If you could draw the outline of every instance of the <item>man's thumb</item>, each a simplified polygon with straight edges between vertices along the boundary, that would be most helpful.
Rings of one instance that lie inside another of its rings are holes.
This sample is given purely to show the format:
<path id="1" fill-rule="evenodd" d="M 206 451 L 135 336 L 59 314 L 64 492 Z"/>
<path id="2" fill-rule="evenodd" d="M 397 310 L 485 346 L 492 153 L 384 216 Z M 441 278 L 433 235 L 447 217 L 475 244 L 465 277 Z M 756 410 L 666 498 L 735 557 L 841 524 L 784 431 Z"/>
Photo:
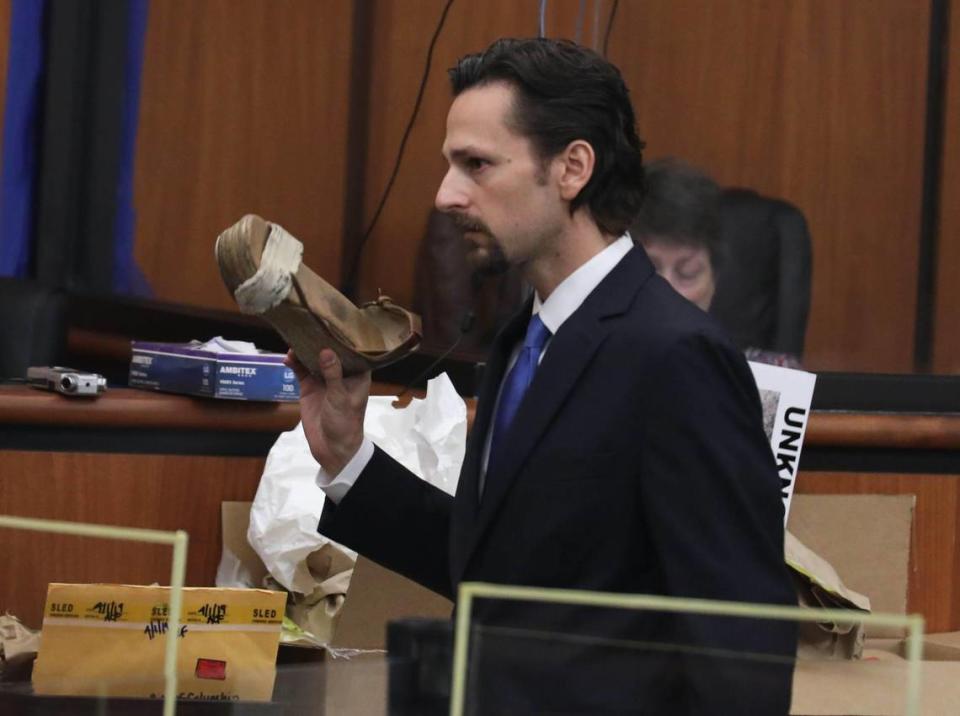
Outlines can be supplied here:
<path id="1" fill-rule="evenodd" d="M 319 365 L 323 379 L 328 389 L 339 390 L 342 388 L 342 381 L 343 375 L 341 362 L 335 352 L 329 349 L 323 349 L 319 355 Z"/>

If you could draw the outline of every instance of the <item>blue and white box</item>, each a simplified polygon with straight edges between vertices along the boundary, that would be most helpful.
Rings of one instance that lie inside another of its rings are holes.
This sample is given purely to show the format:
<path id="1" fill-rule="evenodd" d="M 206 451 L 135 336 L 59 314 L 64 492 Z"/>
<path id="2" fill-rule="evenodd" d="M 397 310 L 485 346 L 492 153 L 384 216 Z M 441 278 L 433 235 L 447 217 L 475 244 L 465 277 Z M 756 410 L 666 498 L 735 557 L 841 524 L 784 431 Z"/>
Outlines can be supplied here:
<path id="1" fill-rule="evenodd" d="M 295 401 L 299 399 L 299 384 L 292 370 L 283 364 L 284 355 L 259 351 L 252 344 L 215 338 L 208 342 L 168 343 L 133 341 L 128 383 L 130 387 L 227 399 L 255 401 Z"/>

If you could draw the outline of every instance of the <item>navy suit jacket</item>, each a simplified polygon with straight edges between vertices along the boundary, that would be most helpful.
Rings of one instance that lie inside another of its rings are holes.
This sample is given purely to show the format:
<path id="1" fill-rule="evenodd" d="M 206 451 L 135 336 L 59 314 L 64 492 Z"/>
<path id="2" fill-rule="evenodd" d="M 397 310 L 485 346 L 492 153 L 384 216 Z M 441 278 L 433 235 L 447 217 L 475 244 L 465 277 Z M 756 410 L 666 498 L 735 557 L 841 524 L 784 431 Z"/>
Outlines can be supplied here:
<path id="1" fill-rule="evenodd" d="M 783 560 L 783 508 L 772 453 L 764 435 L 757 389 L 746 361 L 711 318 L 674 292 L 656 273 L 642 249 L 634 247 L 555 334 L 511 426 L 502 455 L 486 474 L 482 500 L 477 496 L 482 454 L 498 389 L 513 346 L 522 338 L 530 313 L 529 304 L 502 330 L 489 359 L 455 499 L 426 484 L 378 449 L 341 504 L 324 507 L 320 532 L 450 598 L 461 580 L 784 604 L 797 603 Z M 538 610 L 488 605 L 482 616 L 492 624 L 603 635 L 750 652 L 789 660 L 796 645 L 793 628 L 714 619 L 593 618 L 580 610 Z M 723 713 L 715 709 L 686 710 L 675 700 L 696 691 L 703 697 L 718 684 L 692 682 L 688 675 L 673 682 L 662 673 L 682 670 L 675 664 L 646 669 L 659 684 L 674 683 L 675 692 L 649 701 L 649 711 Z M 789 700 L 789 667 L 773 675 L 765 701 L 743 705 L 757 713 L 785 713 Z M 590 701 L 583 710 L 603 711 L 634 703 L 653 687 L 639 683 L 609 704 Z"/>

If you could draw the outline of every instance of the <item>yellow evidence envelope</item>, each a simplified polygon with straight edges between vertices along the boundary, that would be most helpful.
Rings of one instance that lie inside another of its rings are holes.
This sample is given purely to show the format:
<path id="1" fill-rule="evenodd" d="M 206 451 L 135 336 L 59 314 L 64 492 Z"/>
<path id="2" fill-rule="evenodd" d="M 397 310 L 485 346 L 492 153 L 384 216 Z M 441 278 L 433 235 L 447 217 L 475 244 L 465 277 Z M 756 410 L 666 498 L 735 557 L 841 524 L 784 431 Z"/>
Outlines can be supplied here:
<path id="1" fill-rule="evenodd" d="M 163 667 L 166 643 L 170 587 L 97 584 L 49 584 L 38 655 L 33 671 L 34 692 L 41 695 L 140 696 L 163 698 L 164 689 Z M 275 665 L 287 593 L 259 589 L 183 588 L 178 663 L 178 698 L 205 700 L 270 700 L 276 674 Z"/>

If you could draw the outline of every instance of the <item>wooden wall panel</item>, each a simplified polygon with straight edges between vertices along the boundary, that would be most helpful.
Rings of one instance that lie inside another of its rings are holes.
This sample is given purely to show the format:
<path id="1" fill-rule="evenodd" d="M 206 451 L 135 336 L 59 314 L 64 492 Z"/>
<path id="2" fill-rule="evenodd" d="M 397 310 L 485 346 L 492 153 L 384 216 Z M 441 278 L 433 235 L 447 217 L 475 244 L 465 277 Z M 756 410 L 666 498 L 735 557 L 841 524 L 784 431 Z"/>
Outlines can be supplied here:
<path id="1" fill-rule="evenodd" d="M 5 514 L 165 530 L 185 529 L 190 536 L 186 581 L 189 586 L 213 586 L 221 551 L 220 503 L 225 500 L 252 501 L 264 464 L 263 458 L 59 453 L 0 451 L 3 472 L 0 481 L 0 504 Z M 100 539 L 71 537 L 4 529 L 0 531 L 0 613 L 8 610 L 33 628 L 39 628 L 48 583 L 52 581 L 70 582 L 169 583 L 172 553 L 170 547 Z"/>
<path id="2" fill-rule="evenodd" d="M 345 167 L 346 105 L 349 75 L 352 3 L 341 2 L 236 0 L 167 0 L 150 4 L 146 41 L 135 178 L 135 199 L 137 211 L 136 257 L 158 298 L 210 307 L 235 308 L 222 284 L 212 255 L 217 234 L 246 213 L 259 213 L 284 225 L 304 242 L 307 263 L 335 283 L 339 277 Z"/>
<path id="3" fill-rule="evenodd" d="M 813 295 L 805 362 L 815 370 L 911 371 L 921 187 L 929 8 L 926 3 L 905 3 L 900 0 L 852 0 L 836 3 L 808 0 L 786 3 L 740 0 L 734 3 L 657 1 L 621 4 L 608 54 L 622 69 L 632 90 L 649 156 L 677 155 L 705 168 L 722 183 L 744 185 L 790 200 L 806 212 L 814 243 Z"/>
<path id="4" fill-rule="evenodd" d="M 447 167 L 440 150 L 444 138 L 446 116 L 451 100 L 447 71 L 464 54 L 482 50 L 498 37 L 529 37 L 538 34 L 538 4 L 493 0 L 485 3 L 454 2 L 436 47 L 425 94 L 393 191 L 364 251 L 360 279 L 360 298 L 373 299 L 379 290 L 408 305 L 413 302 L 415 258 L 438 187 Z M 397 149 L 412 108 L 423 70 L 429 42 L 446 0 L 379 0 L 372 5 L 371 21 L 373 25 L 370 136 L 366 169 L 365 228 L 373 214 L 395 160 Z M 565 0 L 549 3 L 546 26 L 548 36 L 575 38 L 579 0 Z M 582 43 L 592 45 L 594 30 L 593 2 L 589 2 L 583 20 Z M 613 4 L 607 0 L 600 1 L 600 38 Z"/>
<path id="5" fill-rule="evenodd" d="M 814 240 L 814 285 L 806 364 L 814 370 L 911 371 L 915 303 L 929 5 L 898 0 L 796 1 L 733 0 L 729 2 L 654 0 L 619 4 L 608 52 L 631 86 L 649 158 L 674 153 L 706 168 L 724 184 L 746 184 L 793 201 L 807 213 Z M 216 273 L 210 251 L 216 233 L 246 211 L 260 211 L 280 220 L 307 243 L 306 261 L 334 283 L 340 279 L 352 17 L 351 3 L 168 0 L 151 4 L 136 175 L 138 219 L 137 256 L 159 297 L 214 307 L 232 307 Z M 485 3 L 454 2 L 437 45 L 423 102 L 393 192 L 362 256 L 359 296 L 371 299 L 380 289 L 403 303 L 412 303 L 416 251 L 445 166 L 440 154 L 449 95 L 445 71 L 461 54 L 481 49 L 498 36 L 536 34 L 537 4 L 493 0 Z M 369 223 L 391 170 L 417 90 L 429 42 L 445 0 L 370 0 L 370 107 L 361 226 Z M 579 1 L 550 2 L 547 29 L 551 36 L 573 36 Z M 593 41 L 593 2 L 585 11 L 583 41 Z M 600 38 L 613 3 L 600 3 Z"/>
<path id="6" fill-rule="evenodd" d="M 418 118 L 407 145 L 405 156 L 390 198 L 364 251 L 361 271 L 360 294 L 362 298 L 375 298 L 379 289 L 404 304 L 412 303 L 415 257 L 435 195 L 447 166 L 441 154 L 447 112 L 451 99 L 446 70 L 463 54 L 481 50 L 500 36 L 531 36 L 537 33 L 538 16 L 536 3 L 520 3 L 509 0 L 492 0 L 482 3 L 454 2 L 433 55 L 433 62 Z M 379 0 L 373 4 L 373 20 L 370 136 L 366 169 L 364 227 L 369 222 L 394 164 L 401 137 L 412 110 L 425 63 L 429 42 L 446 0 Z M 575 3 L 560 4 L 575 9 Z"/>
<path id="7" fill-rule="evenodd" d="M 806 358 L 810 368 L 879 371 L 911 371 L 921 182 L 928 7 L 894 0 L 829 3 L 810 1 L 779 4 L 750 0 L 719 4 L 704 0 L 681 3 L 662 1 L 619 4 L 608 54 L 623 70 L 637 106 L 641 134 L 649 141 L 648 157 L 676 154 L 704 167 L 725 184 L 744 184 L 793 201 L 807 213 L 815 243 L 813 302 Z M 443 70 L 462 52 L 479 48 L 500 34 L 528 34 L 529 8 L 495 3 L 486 6 L 454 5 L 439 43 L 424 103 L 390 202 L 364 256 L 362 287 L 367 297 L 382 289 L 402 301 L 411 299 L 415 249 L 445 165 L 438 154 L 448 97 Z M 384 1 L 376 4 L 375 27 L 374 97 L 396 111 L 372 117 L 367 196 L 368 215 L 385 182 L 416 88 L 429 35 L 443 2 L 423 0 L 403 5 Z M 578 3 L 556 3 L 547 25 L 549 34 L 572 36 Z M 592 39 L 592 2 L 588 5 L 584 41 Z"/>
<path id="8" fill-rule="evenodd" d="M 938 254 L 936 284 L 937 295 L 935 307 L 933 371 L 939 373 L 960 373 L 960 134 L 957 130 L 960 125 L 960 5 L 955 2 L 951 6 L 946 86 L 947 90 L 944 129 L 944 147 L 940 201 Z"/>
<path id="9" fill-rule="evenodd" d="M 797 492 L 812 494 L 912 494 L 917 497 L 912 533 L 907 607 L 909 611 L 922 613 L 926 620 L 926 629 L 930 632 L 952 631 L 960 629 L 960 550 L 957 543 L 957 536 L 960 529 L 960 475 L 838 473 L 802 471 L 797 480 Z"/>

